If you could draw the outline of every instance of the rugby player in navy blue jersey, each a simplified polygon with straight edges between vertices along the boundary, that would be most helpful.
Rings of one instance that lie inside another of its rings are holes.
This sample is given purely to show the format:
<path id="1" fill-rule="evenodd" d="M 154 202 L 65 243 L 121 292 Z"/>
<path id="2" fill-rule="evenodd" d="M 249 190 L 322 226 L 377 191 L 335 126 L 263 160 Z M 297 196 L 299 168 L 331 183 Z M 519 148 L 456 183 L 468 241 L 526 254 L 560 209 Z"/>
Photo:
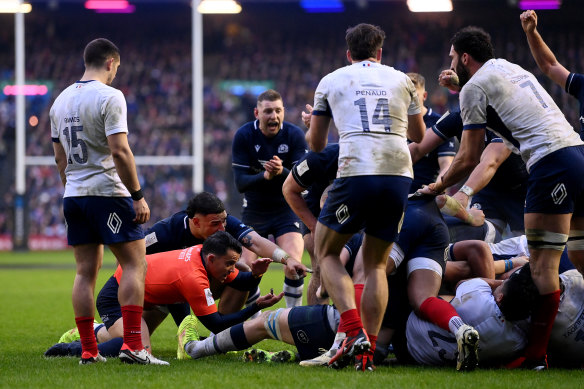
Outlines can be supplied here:
<path id="1" fill-rule="evenodd" d="M 434 182 L 438 174 L 441 174 L 447 171 L 455 155 L 455 151 L 454 138 L 450 138 L 445 142 L 441 143 L 438 147 L 420 157 L 417 161 L 413 161 L 414 178 L 409 193 L 413 193 L 424 185 Z M 428 93 L 425 89 L 425 78 L 421 75 L 417 73 L 407 73 L 416 88 L 421 107 L 421 111 L 426 128 L 430 128 L 440 119 L 440 115 L 424 105 L 423 102 L 426 101 Z"/>
<path id="2" fill-rule="evenodd" d="M 326 189 L 336 177 L 339 148 L 339 144 L 330 144 L 323 151 L 318 153 L 311 151 L 306 154 L 293 167 L 282 188 L 284 196 L 291 208 L 302 221 L 301 229 L 304 241 L 304 246 L 310 257 L 313 272 L 310 279 L 307 290 L 307 301 L 308 305 L 324 303 L 328 301 L 317 297 L 316 292 L 320 285 L 320 268 L 314 254 L 314 233 L 317 221 L 321 208 L 321 197 Z"/>
<path id="3" fill-rule="evenodd" d="M 253 227 L 262 236 L 267 238 L 271 234 L 283 251 L 271 259 L 277 261 L 290 257 L 300 261 L 304 249 L 302 236 L 300 232 L 300 221 L 288 205 L 282 193 L 282 185 L 292 167 L 306 152 L 307 146 L 303 132 L 299 127 L 284 121 L 284 108 L 281 95 L 277 91 L 267 90 L 258 96 L 257 105 L 254 109 L 255 121 L 244 124 L 235 134 L 232 147 L 232 165 L 237 188 L 244 196 L 242 219 L 244 223 Z M 303 279 L 294 274 L 286 274 L 284 285 L 286 307 L 302 305 Z M 256 256 L 245 250 L 245 258 L 249 263 Z"/>
<path id="4" fill-rule="evenodd" d="M 527 187 L 528 174 L 525 165 L 520 156 L 512 153 L 504 144 L 501 138 L 490 131 L 486 131 L 485 140 L 485 148 L 482 153 L 480 161 L 459 191 L 451 197 L 456 200 L 466 209 L 471 198 L 470 206 L 483 211 L 487 220 L 496 228 L 499 234 L 503 234 L 507 225 L 509 225 L 512 235 L 517 236 L 523 234 L 523 208 Z M 445 114 L 434 126 L 420 145 L 411 145 L 412 157 L 414 161 L 433 147 L 453 137 L 460 139 L 463 131 L 463 125 L 459 110 Z M 450 218 L 446 218 L 451 230 L 451 241 L 467 240 L 472 239 L 484 240 L 485 235 L 476 229 L 471 229 Z M 492 115 L 487 115 L 487 128 L 496 131 L 508 131 L 503 123 Z M 486 239 L 492 243 L 493 239 Z"/>
<path id="5" fill-rule="evenodd" d="M 527 10 L 520 15 L 521 24 L 526 34 L 529 46 L 532 54 L 540 70 L 545 74 L 553 81 L 578 100 L 580 104 L 580 114 L 579 118 L 580 126 L 580 138 L 584 141 L 584 74 L 571 72 L 558 62 L 554 54 L 544 41 L 537 29 L 538 15 L 532 10 Z"/>

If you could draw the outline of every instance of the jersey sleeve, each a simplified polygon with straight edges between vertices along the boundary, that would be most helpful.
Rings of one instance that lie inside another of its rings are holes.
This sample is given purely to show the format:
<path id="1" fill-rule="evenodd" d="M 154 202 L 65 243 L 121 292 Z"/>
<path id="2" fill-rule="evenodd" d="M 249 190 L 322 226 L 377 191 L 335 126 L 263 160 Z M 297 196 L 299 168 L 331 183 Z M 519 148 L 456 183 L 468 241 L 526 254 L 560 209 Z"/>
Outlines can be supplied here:
<path id="1" fill-rule="evenodd" d="M 442 157 L 446 157 L 455 156 L 456 153 L 455 148 L 455 143 L 454 138 L 449 138 L 448 140 L 437 147 L 437 155 L 439 158 Z"/>
<path id="2" fill-rule="evenodd" d="M 463 125 L 461 116 L 459 111 L 455 111 L 453 112 L 446 112 L 435 124 L 432 128 L 433 132 L 445 141 L 453 137 L 461 137 Z"/>
<path id="3" fill-rule="evenodd" d="M 106 137 L 117 133 L 128 132 L 127 119 L 127 107 L 125 99 L 121 91 L 116 90 L 112 95 L 107 97 L 103 103 L 102 110 L 104 117 L 105 131 Z"/>
<path id="4" fill-rule="evenodd" d="M 332 117 L 332 112 L 328 100 L 329 87 L 328 84 L 329 77 L 325 76 L 319 83 L 315 92 L 313 108 L 312 114 L 318 116 L 325 116 Z"/>
<path id="5" fill-rule="evenodd" d="M 308 148 L 305 138 L 304 132 L 299 128 L 295 126 L 291 126 L 291 143 L 290 141 L 291 150 L 290 155 L 291 163 L 289 166 L 290 168 L 305 155 Z"/>
<path id="6" fill-rule="evenodd" d="M 243 244 L 243 240 L 249 233 L 253 231 L 253 228 L 247 225 L 232 215 L 228 215 L 226 221 L 226 225 L 225 230 L 232 236 Z"/>
<path id="7" fill-rule="evenodd" d="M 484 91 L 474 84 L 466 84 L 463 88 L 460 94 L 461 115 L 463 123 L 463 130 L 481 129 L 486 127 L 487 117 L 486 109 L 487 107 L 487 97 Z"/>
<path id="8" fill-rule="evenodd" d="M 584 102 L 584 74 L 570 73 L 566 81 L 565 88 L 566 92 L 577 98 L 580 102 Z"/>
<path id="9" fill-rule="evenodd" d="M 318 157 L 317 153 L 313 152 L 309 152 L 299 160 L 297 164 L 292 168 L 292 175 L 297 184 L 304 188 L 308 188 L 317 180 L 322 177 L 325 172 L 321 169 L 321 165 L 318 161 Z"/>
<path id="10" fill-rule="evenodd" d="M 459 285 L 456 291 L 456 296 L 461 300 L 459 301 L 464 301 L 464 296 L 467 295 L 479 292 L 484 292 L 492 293 L 491 287 L 483 280 L 479 278 L 475 278 L 464 282 Z"/>
<path id="11" fill-rule="evenodd" d="M 58 124 L 56 121 L 60 119 L 55 117 L 54 108 L 52 107 L 50 111 L 50 118 L 51 134 L 52 142 L 59 143 L 60 143 L 59 133 Z"/>
<path id="12" fill-rule="evenodd" d="M 180 281 L 177 285 L 180 292 L 185 298 L 196 316 L 205 316 L 217 312 L 217 307 L 211 291 L 208 279 L 201 272 L 191 272 L 183 278 Z"/>
<path id="13" fill-rule="evenodd" d="M 233 168 L 249 169 L 251 165 L 250 161 L 249 150 L 250 145 L 249 145 L 241 127 L 236 133 L 233 140 L 232 147 L 232 164 Z"/>

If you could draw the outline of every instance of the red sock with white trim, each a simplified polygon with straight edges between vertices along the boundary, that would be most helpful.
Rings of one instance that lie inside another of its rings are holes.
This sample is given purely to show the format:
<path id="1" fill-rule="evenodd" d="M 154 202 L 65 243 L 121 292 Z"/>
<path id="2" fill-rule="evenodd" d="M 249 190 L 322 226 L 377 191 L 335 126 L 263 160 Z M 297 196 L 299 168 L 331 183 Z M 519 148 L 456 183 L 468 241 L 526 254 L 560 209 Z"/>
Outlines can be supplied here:
<path id="1" fill-rule="evenodd" d="M 141 332 L 141 323 L 143 308 L 142 306 L 132 305 L 121 306 L 123 322 L 123 338 L 124 344 L 128 346 L 130 350 L 137 351 L 142 350 L 144 347 L 142 343 Z"/>
<path id="2" fill-rule="evenodd" d="M 462 325 L 463 323 L 455 309 L 450 303 L 436 297 L 428 297 L 420 306 L 419 311 L 422 319 L 426 320 L 437 325 L 444 330 L 455 333 L 451 327 L 451 321 L 455 318 L 456 329 Z"/>

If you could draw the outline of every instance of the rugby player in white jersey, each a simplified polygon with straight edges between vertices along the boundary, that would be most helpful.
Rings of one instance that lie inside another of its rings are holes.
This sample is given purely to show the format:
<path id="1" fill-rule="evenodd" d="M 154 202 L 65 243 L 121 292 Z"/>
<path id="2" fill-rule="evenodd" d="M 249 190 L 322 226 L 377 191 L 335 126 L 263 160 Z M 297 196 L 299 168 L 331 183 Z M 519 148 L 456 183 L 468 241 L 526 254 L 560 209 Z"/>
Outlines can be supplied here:
<path id="1" fill-rule="evenodd" d="M 455 34 L 451 41 L 451 70 L 441 72 L 440 81 L 444 85 L 451 83 L 452 71 L 456 72 L 461 87 L 460 102 L 464 129 L 460 148 L 448 172 L 428 187 L 427 192 L 440 193 L 445 188 L 459 181 L 478 163 L 484 143 L 486 121 L 493 117 L 501 121 L 508 130 L 497 134 L 512 151 L 521 155 L 529 172 L 524 221 L 529 248 L 532 274 L 540 294 L 537 308 L 533 315 L 527 346 L 522 356 L 512 363 L 509 367 L 533 367 L 539 369 L 546 366 L 545 355 L 551 329 L 558 307 L 560 296 L 558 269 L 561 254 L 567 244 L 570 260 L 581 273 L 584 269 L 584 154 L 584 144 L 549 95 L 541 86 L 533 75 L 522 68 L 503 59 L 495 59 L 490 37 L 484 30 L 476 27 L 466 27 Z"/>
<path id="2" fill-rule="evenodd" d="M 84 51 L 85 71 L 81 79 L 67 88 L 58 96 L 50 110 L 51 134 L 57 167 L 65 188 L 64 199 L 64 214 L 67 226 L 68 243 L 73 246 L 77 269 L 72 293 L 74 313 L 82 344 L 81 364 L 85 364 L 106 361 L 98 352 L 93 327 L 95 306 L 94 291 L 98 273 L 102 263 L 104 244 L 108 245 L 124 270 L 124 275 L 120 282 L 119 297 L 124 323 L 123 334 L 124 343 L 119 356 L 122 362 L 144 364 L 169 364 L 153 357 L 143 345 L 141 335 L 141 326 L 146 268 L 144 235 L 140 225 L 149 219 L 150 211 L 140 188 L 133 155 L 128 143 L 127 112 L 126 102 L 122 92 L 110 86 L 120 65 L 120 53 L 118 48 L 107 39 L 100 38 L 89 42 Z"/>
<path id="3" fill-rule="evenodd" d="M 407 195 L 412 179 L 412 165 L 406 139 L 418 142 L 423 138 L 425 128 L 415 87 L 407 75 L 381 63 L 382 49 L 385 34 L 379 27 L 368 24 L 360 24 L 347 30 L 347 58 L 351 64 L 326 75 L 317 87 L 309 130 L 306 137 L 312 150 L 318 152 L 326 146 L 329 127 L 332 117 L 339 132 L 340 146 L 337 176 L 317 223 L 315 234 L 315 253 L 320 265 L 324 285 L 341 315 L 338 333 L 345 333 L 347 337 L 331 362 L 332 367 L 343 367 L 351 362 L 352 357 L 356 355 L 356 368 L 360 370 L 373 370 L 372 356 L 388 297 L 385 271 L 386 263 L 392 244 L 396 240 L 407 201 Z M 366 281 L 361 302 L 361 317 L 356 309 L 353 284 L 339 258 L 342 248 L 352 235 L 362 228 L 366 229 L 362 248 Z"/>
<path id="4" fill-rule="evenodd" d="M 488 279 L 475 278 L 461 282 L 456 289 L 456 295 L 450 302 L 465 322 L 471 325 L 479 331 L 481 344 L 478 351 L 482 366 L 499 366 L 517 356 L 525 346 L 531 302 L 536 301 L 538 292 L 529 276 L 529 268 L 523 272 L 518 271 L 511 276 L 512 280 L 505 281 Z M 408 319 L 406 329 L 407 351 L 397 357 L 403 361 L 433 366 L 452 365 L 456 364 L 457 342 L 453 334 L 411 313 Z"/>

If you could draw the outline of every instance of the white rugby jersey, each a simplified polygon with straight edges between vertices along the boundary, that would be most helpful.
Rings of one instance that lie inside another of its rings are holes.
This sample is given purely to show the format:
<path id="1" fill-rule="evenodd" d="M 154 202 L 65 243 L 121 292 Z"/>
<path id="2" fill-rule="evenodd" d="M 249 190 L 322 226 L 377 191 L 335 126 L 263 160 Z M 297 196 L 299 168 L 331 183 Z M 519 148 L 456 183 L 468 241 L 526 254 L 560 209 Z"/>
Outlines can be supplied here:
<path id="1" fill-rule="evenodd" d="M 528 170 L 540 159 L 558 149 L 584 144 L 552 99 L 532 74 L 519 66 L 502 59 L 491 59 L 484 64 L 471 78 L 461 91 L 460 96 L 461 115 L 465 129 L 486 128 L 487 116 L 492 120 L 501 120 L 507 129 L 506 133 L 501 133 L 494 129 L 492 131 L 497 133 L 509 148 L 522 156 Z"/>
<path id="2" fill-rule="evenodd" d="M 510 258 L 520 256 L 525 256 L 529 257 L 530 255 L 527 242 L 526 235 L 518 236 L 502 240 L 497 243 L 487 243 L 494 257 Z"/>
<path id="3" fill-rule="evenodd" d="M 57 98 L 50 110 L 51 134 L 53 140 L 61 143 L 67 155 L 66 182 L 64 197 L 89 196 L 129 197 L 130 195 L 117 173 L 107 141 L 107 136 L 118 133 L 128 132 L 127 123 L 127 108 L 125 99 L 122 92 L 98 81 L 94 80 L 85 82 L 78 81 L 64 90 Z"/>
<path id="4" fill-rule="evenodd" d="M 511 358 L 526 346 L 527 321 L 511 322 L 505 320 L 493 296 L 490 286 L 483 280 L 475 278 L 461 284 L 457 289 L 455 298 L 451 302 L 464 322 L 474 327 L 479 332 L 479 360 L 488 363 L 500 363 Z M 429 365 L 446 365 L 455 363 L 456 359 L 457 345 L 455 336 L 448 331 L 444 330 L 436 325 L 421 319 L 412 312 L 408 319 L 406 331 L 408 349 L 413 358 L 420 364 Z"/>
<path id="5" fill-rule="evenodd" d="M 414 85 L 407 75 L 388 66 L 369 61 L 361 61 L 336 70 L 323 78 L 316 89 L 313 114 L 331 113 L 340 136 L 339 145 L 340 146 L 337 177 L 343 177 L 369 175 L 395 175 L 413 177 L 412 164 L 406 138 L 408 123 L 408 115 L 420 113 L 420 107 Z"/>
<path id="6" fill-rule="evenodd" d="M 581 274 L 576 270 L 569 270 L 559 275 L 564 286 L 564 290 L 561 296 L 557 315 L 555 319 L 548 347 L 548 353 L 555 356 L 573 363 L 581 364 L 584 363 L 584 280 Z"/>

